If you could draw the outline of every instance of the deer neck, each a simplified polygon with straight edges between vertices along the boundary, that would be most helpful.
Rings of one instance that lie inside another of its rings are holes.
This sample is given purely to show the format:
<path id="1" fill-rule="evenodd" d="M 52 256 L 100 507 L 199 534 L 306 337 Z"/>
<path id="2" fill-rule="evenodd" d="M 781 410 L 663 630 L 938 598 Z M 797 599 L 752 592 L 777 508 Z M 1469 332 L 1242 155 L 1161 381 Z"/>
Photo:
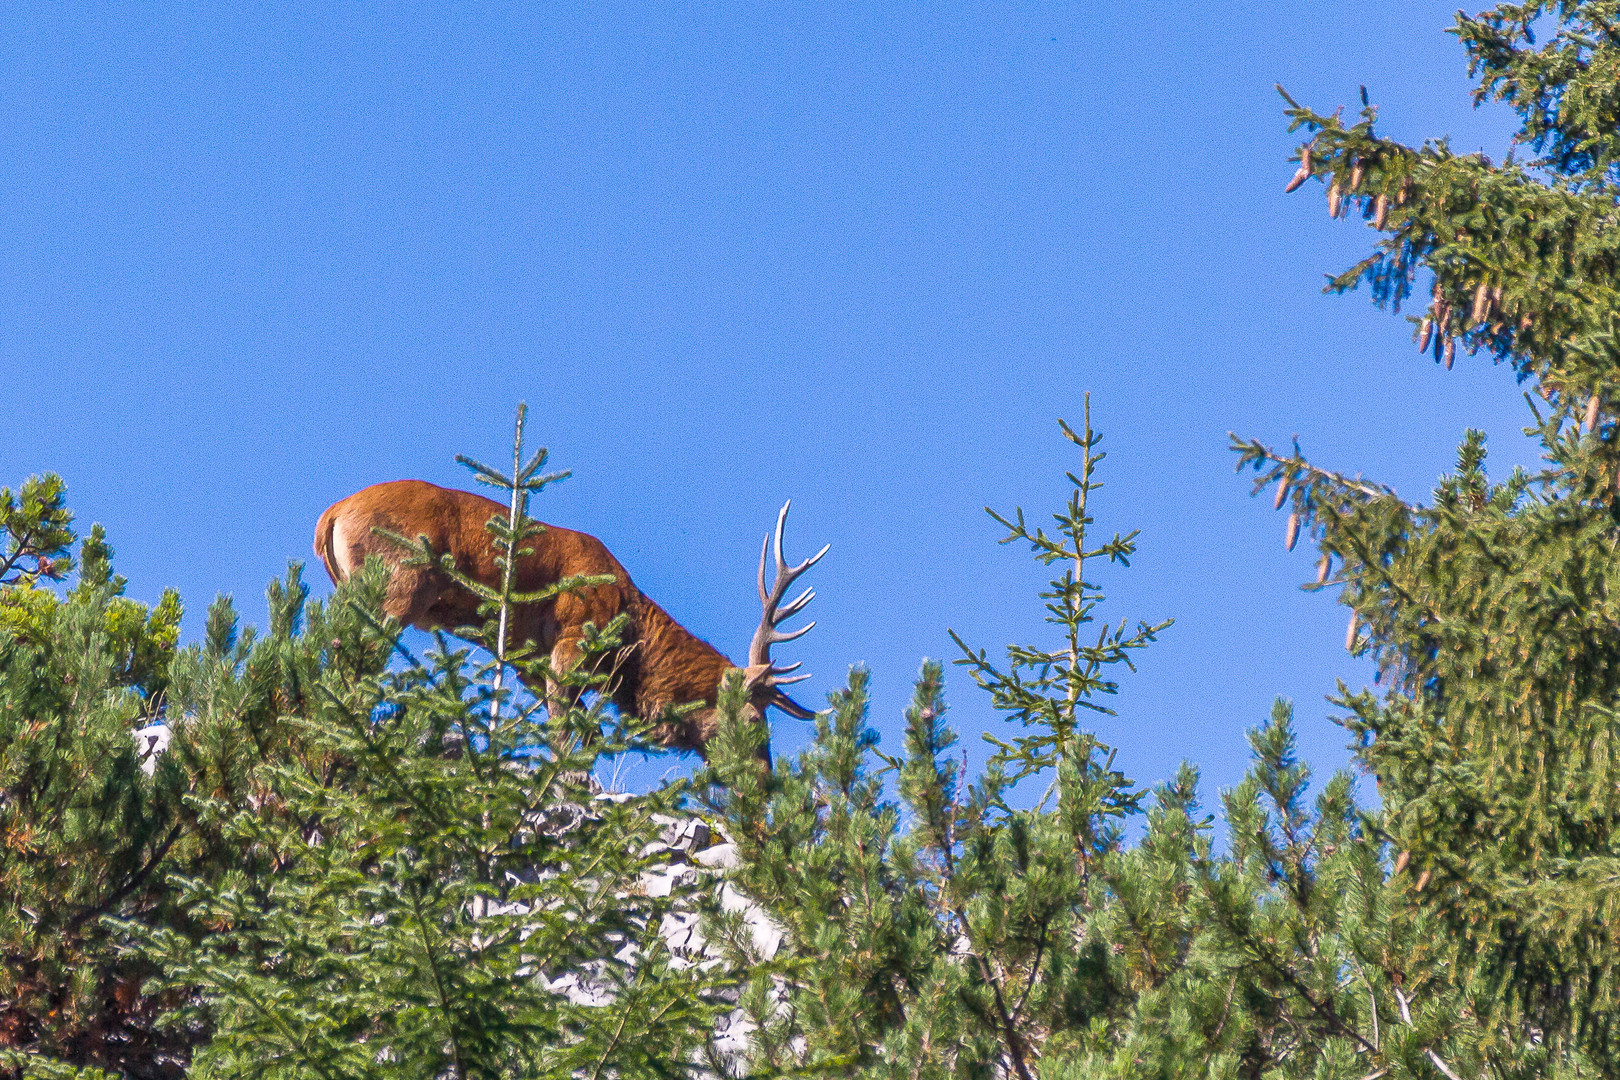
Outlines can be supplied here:
<path id="1" fill-rule="evenodd" d="M 719 684 L 725 672 L 736 666 L 716 648 L 685 629 L 655 602 L 639 592 L 633 604 L 636 627 L 636 653 L 634 659 L 638 674 L 634 705 L 636 714 L 645 718 L 654 717 L 666 706 L 702 701 L 710 707 L 696 715 L 712 712 Z"/>

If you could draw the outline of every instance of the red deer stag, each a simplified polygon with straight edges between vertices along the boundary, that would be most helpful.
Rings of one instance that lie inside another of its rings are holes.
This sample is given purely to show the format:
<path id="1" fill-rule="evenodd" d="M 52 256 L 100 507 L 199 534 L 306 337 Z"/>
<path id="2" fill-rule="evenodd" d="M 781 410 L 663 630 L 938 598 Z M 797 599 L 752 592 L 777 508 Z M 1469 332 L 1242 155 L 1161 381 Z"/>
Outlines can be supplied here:
<path id="1" fill-rule="evenodd" d="M 519 606 L 511 613 L 508 641 L 531 641 L 561 671 L 577 661 L 584 624 L 602 627 L 623 612 L 631 617 L 609 696 L 621 712 L 655 721 L 667 707 L 700 701 L 705 707 L 657 725 L 652 737 L 664 746 L 701 753 L 716 727 L 715 694 L 725 671 L 738 667 L 711 645 L 692 634 L 636 588 L 627 572 L 599 539 L 581 532 L 549 526 L 525 543 L 533 552 L 518 561 L 513 587 L 516 592 L 533 592 L 578 575 L 612 575 L 614 582 L 566 592 L 546 601 Z M 405 553 L 379 529 L 409 538 L 424 537 L 434 552 L 449 552 L 459 573 L 496 588 L 501 578 L 486 523 L 507 510 L 486 497 L 408 479 L 367 487 L 329 507 L 317 522 L 313 546 L 335 584 L 347 578 L 372 554 L 393 568 L 383 605 L 385 613 L 407 626 L 448 630 L 482 623 L 476 597 L 434 566 L 405 564 Z M 766 708 L 773 705 L 802 720 L 814 715 L 780 689 L 809 675 L 788 676 L 799 664 L 777 666 L 770 658 L 771 645 L 803 636 L 815 623 L 786 633 L 776 628 L 814 598 L 811 588 L 784 606 L 782 599 L 790 585 L 829 550 L 825 547 L 800 565 L 789 567 L 781 554 L 788 503 L 780 511 L 774 533 L 776 580 L 767 591 L 765 560 L 773 537 L 767 535 L 757 578 L 764 614 L 750 646 L 745 675 L 755 716 L 763 721 Z M 553 692 L 546 697 L 555 707 L 560 699 Z"/>

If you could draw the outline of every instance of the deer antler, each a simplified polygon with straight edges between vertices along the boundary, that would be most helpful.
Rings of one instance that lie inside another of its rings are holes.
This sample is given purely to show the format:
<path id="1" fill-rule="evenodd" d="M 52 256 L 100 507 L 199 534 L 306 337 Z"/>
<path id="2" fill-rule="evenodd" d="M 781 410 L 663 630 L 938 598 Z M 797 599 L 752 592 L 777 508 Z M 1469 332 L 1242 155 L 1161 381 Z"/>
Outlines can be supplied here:
<path id="1" fill-rule="evenodd" d="M 810 678 L 808 673 L 785 677 L 801 666 L 798 662 L 784 666 L 775 665 L 770 656 L 771 645 L 800 638 L 817 624 L 813 621 L 798 629 L 785 632 L 776 629 L 780 624 L 803 609 L 815 595 L 813 588 L 808 588 L 796 598 L 785 605 L 780 602 L 793 582 L 826 554 L 830 544 L 797 566 L 789 567 L 782 555 L 785 522 L 791 503 L 790 499 L 780 510 L 775 529 L 775 579 L 768 592 L 765 579 L 767 555 L 771 546 L 771 535 L 767 535 L 762 548 L 758 571 L 758 588 L 763 610 L 761 622 L 751 642 L 746 671 L 749 688 L 765 688 L 767 704 L 772 704 L 798 719 L 811 719 L 815 714 L 790 698 L 780 687 Z"/>

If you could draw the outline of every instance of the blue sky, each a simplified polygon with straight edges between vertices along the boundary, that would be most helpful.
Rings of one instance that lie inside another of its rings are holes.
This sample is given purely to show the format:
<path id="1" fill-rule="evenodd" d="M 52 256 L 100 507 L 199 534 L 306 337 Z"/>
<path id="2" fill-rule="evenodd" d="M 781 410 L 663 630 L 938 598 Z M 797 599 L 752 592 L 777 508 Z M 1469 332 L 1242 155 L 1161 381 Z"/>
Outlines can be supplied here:
<path id="1" fill-rule="evenodd" d="M 1388 133 L 1501 154 L 1513 118 L 1499 108 L 1473 109 L 1446 2 L 1071 4 L 29 5 L 0 26 L 0 363 L 9 391 L 0 437 L 0 485 L 49 469 L 65 475 L 82 524 L 104 522 L 137 599 L 180 588 L 190 637 L 221 590 L 262 623 L 264 583 L 309 549 L 321 509 L 363 485 L 404 476 L 469 487 L 454 454 L 502 459 L 516 400 L 531 404 L 531 436 L 576 475 L 535 503 L 536 517 L 601 536 L 648 593 L 693 630 L 740 657 L 759 614 L 751 582 L 758 542 L 784 497 L 794 498 L 790 550 L 833 549 L 814 573 L 816 631 L 786 650 L 815 674 L 800 699 L 818 701 L 855 661 L 874 668 L 876 726 L 892 741 L 920 658 L 951 656 L 947 627 L 990 649 L 1041 637 L 1038 566 L 1010 547 L 980 508 L 1056 510 L 1077 457 L 1054 421 L 1078 421 L 1086 390 L 1106 444 L 1100 528 L 1143 531 L 1135 567 L 1101 574 L 1112 618 L 1177 619 L 1097 726 L 1131 777 L 1153 783 L 1187 757 L 1203 766 L 1211 795 L 1245 768 L 1244 729 L 1263 720 L 1275 694 L 1296 699 L 1303 751 L 1321 767 L 1348 759 L 1324 698 L 1339 678 L 1360 686 L 1371 672 L 1343 652 L 1344 608 L 1296 589 L 1312 572 L 1310 553 L 1282 551 L 1283 521 L 1233 473 L 1227 430 L 1284 443 L 1295 433 L 1316 461 L 1424 496 L 1470 425 L 1490 433 L 1497 472 L 1532 455 L 1519 430 L 1527 414 L 1509 371 L 1467 357 L 1449 374 L 1417 355 L 1407 322 L 1319 286 L 1367 249 L 1364 226 L 1327 220 L 1319 186 L 1284 197 L 1291 147 L 1274 82 L 1316 107 L 1351 106 L 1366 83 Z M 970 739 L 998 722 L 960 672 L 950 679 L 951 718 Z M 807 726 L 777 717 L 777 752 L 802 746 Z"/>

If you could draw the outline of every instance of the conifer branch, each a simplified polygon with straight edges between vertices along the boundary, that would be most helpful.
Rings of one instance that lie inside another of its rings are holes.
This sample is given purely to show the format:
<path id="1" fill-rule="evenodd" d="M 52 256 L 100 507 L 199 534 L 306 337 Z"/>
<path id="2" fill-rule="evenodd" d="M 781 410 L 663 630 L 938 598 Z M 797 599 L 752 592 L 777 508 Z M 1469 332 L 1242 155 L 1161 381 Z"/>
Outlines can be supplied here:
<path id="1" fill-rule="evenodd" d="M 63 933 L 71 933 L 87 922 L 101 917 L 114 909 L 125 899 L 145 884 L 152 873 L 162 862 L 174 844 L 181 836 L 184 829 L 183 824 L 177 822 L 155 848 L 144 864 L 135 871 L 122 885 L 95 907 L 82 910 L 69 919 L 63 929 Z"/>
<path id="2" fill-rule="evenodd" d="M 451 1050 L 451 1063 L 455 1080 L 466 1080 L 466 1072 L 462 1054 L 457 1010 L 450 998 L 431 930 L 422 907 L 422 900 L 419 884 L 413 881 L 408 884 L 406 891 L 433 982 L 446 1023 L 446 1034 Z"/>

